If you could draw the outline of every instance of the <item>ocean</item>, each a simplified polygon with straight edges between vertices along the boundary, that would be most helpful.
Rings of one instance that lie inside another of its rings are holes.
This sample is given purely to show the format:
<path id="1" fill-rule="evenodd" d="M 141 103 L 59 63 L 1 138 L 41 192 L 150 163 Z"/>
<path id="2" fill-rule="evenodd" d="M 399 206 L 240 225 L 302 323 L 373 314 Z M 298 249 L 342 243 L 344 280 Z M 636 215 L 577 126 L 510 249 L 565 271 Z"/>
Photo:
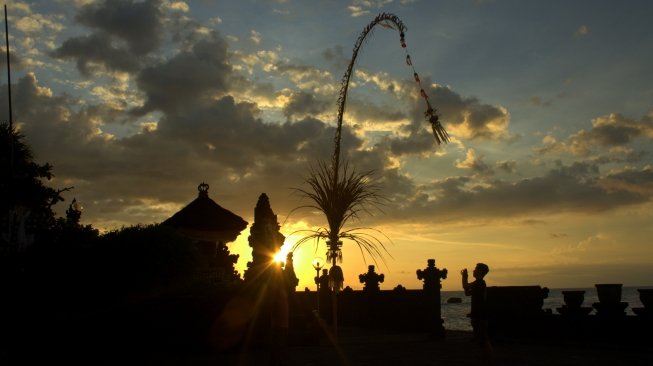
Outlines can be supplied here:
<path id="1" fill-rule="evenodd" d="M 443 302 L 441 309 L 445 329 L 456 330 L 472 330 L 469 318 L 466 317 L 470 310 L 470 302 L 471 298 L 465 296 L 463 291 L 443 291 L 441 297 Z M 548 298 L 544 299 L 543 309 L 551 309 L 554 315 L 559 313 L 555 309 L 564 305 L 564 303 L 562 291 L 573 290 L 586 290 L 582 307 L 591 307 L 593 303 L 598 302 L 598 298 L 595 288 L 569 288 L 567 289 L 550 289 Z M 643 307 L 639 297 L 638 288 L 653 288 L 650 286 L 641 286 L 637 287 L 622 287 L 622 302 L 628 302 L 629 306 L 626 310 L 627 315 L 635 315 L 632 311 L 632 307 Z M 447 303 L 447 300 L 452 297 L 458 297 L 462 298 L 462 303 L 452 304 Z M 594 309 L 590 315 L 595 314 Z"/>

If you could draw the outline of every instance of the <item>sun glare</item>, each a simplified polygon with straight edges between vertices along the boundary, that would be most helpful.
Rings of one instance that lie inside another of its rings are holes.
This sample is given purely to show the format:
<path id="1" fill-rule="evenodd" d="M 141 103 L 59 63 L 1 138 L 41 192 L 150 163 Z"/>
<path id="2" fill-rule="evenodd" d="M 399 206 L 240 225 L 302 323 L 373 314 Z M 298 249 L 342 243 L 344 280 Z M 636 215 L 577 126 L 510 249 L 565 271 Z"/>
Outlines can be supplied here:
<path id="1" fill-rule="evenodd" d="M 276 263 L 282 262 L 285 263 L 287 254 L 289 252 L 289 248 L 292 246 L 289 246 L 283 245 L 280 250 L 275 254 L 273 258 Z"/>

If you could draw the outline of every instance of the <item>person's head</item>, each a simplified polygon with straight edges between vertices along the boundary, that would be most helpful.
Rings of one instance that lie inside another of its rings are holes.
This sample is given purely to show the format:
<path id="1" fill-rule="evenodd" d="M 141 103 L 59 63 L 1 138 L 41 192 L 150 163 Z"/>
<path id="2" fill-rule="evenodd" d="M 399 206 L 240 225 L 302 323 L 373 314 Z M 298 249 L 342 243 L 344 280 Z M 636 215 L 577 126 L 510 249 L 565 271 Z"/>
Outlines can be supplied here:
<path id="1" fill-rule="evenodd" d="M 323 275 L 328 275 L 328 269 L 323 269 L 322 272 Z"/>
<path id="2" fill-rule="evenodd" d="M 474 278 L 481 279 L 489 272 L 489 268 L 487 264 L 481 263 L 477 263 L 473 273 Z"/>

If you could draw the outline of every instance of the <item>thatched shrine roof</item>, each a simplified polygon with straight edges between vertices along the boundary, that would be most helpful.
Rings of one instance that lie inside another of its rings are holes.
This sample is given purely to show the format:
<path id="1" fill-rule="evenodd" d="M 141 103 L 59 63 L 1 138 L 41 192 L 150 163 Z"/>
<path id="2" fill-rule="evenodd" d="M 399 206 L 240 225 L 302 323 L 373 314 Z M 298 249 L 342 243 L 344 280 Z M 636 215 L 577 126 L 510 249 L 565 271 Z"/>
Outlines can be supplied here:
<path id="1" fill-rule="evenodd" d="M 237 238 L 241 231 L 247 227 L 248 223 L 239 216 L 224 208 L 211 199 L 208 195 L 209 184 L 203 183 L 198 186 L 198 197 L 161 224 L 176 228 L 181 233 L 197 240 L 208 241 L 221 241 L 225 243 L 233 241 Z"/>

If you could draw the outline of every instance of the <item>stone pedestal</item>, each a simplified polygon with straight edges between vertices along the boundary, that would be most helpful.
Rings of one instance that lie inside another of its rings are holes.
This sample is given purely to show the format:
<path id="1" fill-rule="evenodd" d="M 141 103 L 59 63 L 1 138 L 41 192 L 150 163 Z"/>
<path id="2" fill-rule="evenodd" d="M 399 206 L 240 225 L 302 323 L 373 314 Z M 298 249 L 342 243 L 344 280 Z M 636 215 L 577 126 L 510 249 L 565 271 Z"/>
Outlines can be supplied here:
<path id="1" fill-rule="evenodd" d="M 418 280 L 423 280 L 424 284 L 423 285 L 425 301 L 429 310 L 426 320 L 431 330 L 431 337 L 438 339 L 444 339 L 445 336 L 444 321 L 441 316 L 441 288 L 442 286 L 440 281 L 446 279 L 448 273 L 447 269 L 440 269 L 435 266 L 435 259 L 427 259 L 427 268 L 417 270 L 416 272 Z"/>

